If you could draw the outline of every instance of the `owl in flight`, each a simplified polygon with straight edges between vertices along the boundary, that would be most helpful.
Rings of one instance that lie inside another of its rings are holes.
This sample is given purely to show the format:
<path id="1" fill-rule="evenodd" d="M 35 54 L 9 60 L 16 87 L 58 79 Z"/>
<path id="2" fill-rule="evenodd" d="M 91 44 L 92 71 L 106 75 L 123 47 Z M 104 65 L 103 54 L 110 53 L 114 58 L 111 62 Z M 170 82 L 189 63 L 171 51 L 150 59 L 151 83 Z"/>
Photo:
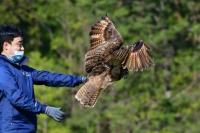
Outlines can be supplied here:
<path id="1" fill-rule="evenodd" d="M 105 89 L 110 85 L 119 80 L 129 73 L 129 71 L 141 71 L 149 67 L 153 64 L 150 54 L 150 48 L 141 40 L 131 45 L 123 45 L 123 39 L 122 37 L 115 27 L 113 23 L 108 16 L 104 16 L 104 17 L 93 25 L 89 34 L 90 36 L 90 47 L 85 56 L 85 70 L 88 75 L 88 80 L 78 91 L 75 96 L 75 97 L 83 106 L 88 107 L 94 107 L 101 92 Z"/>

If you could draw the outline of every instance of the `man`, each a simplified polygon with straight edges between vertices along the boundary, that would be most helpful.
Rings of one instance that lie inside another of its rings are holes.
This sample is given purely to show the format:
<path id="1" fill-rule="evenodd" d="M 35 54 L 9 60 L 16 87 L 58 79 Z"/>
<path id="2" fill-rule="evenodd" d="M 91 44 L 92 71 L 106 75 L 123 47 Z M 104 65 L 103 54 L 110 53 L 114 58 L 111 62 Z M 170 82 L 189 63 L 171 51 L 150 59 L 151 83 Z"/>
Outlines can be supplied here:
<path id="1" fill-rule="evenodd" d="M 73 87 L 82 83 L 86 81 L 87 78 L 80 76 L 51 73 L 47 71 L 39 71 L 24 64 L 28 58 L 24 56 L 23 37 L 21 30 L 16 27 L 7 25 L 8 26 L 0 26 L 0 52 L 1 50 L 0 59 L 0 133 L 35 133 L 37 128 L 36 123 L 37 122 L 36 115 L 42 113 L 46 114 L 51 117 L 57 121 L 61 121 L 64 117 L 64 112 L 62 112 L 60 108 L 52 107 L 41 103 L 35 100 L 34 92 L 33 88 L 33 84 L 52 86 L 58 87 L 63 86 L 69 87 Z"/>

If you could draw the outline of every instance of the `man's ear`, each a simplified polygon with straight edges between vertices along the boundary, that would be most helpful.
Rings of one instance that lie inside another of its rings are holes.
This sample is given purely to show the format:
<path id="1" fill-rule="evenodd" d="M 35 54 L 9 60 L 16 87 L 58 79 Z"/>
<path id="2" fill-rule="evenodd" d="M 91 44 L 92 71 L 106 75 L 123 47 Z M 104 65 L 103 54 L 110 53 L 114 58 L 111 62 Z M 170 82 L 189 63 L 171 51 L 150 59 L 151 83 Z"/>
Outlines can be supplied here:
<path id="1" fill-rule="evenodd" d="M 5 41 L 4 43 L 3 41 L 3 50 L 7 50 L 9 45 L 11 45 L 9 43 Z"/>

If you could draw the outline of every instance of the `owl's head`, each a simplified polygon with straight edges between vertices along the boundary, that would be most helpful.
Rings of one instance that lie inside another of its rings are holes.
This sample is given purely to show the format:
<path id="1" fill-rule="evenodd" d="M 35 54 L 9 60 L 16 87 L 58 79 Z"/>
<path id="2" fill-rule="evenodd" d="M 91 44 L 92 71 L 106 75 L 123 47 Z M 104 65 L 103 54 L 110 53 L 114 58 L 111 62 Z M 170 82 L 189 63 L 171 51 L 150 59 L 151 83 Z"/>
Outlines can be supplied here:
<path id="1" fill-rule="evenodd" d="M 123 40 L 120 34 L 115 27 L 113 23 L 108 17 L 109 16 L 104 16 L 104 17 L 93 25 L 90 32 L 90 41 L 91 47 L 94 47 L 105 42 L 114 41 L 116 41 L 118 43 L 122 43 L 123 41 Z"/>

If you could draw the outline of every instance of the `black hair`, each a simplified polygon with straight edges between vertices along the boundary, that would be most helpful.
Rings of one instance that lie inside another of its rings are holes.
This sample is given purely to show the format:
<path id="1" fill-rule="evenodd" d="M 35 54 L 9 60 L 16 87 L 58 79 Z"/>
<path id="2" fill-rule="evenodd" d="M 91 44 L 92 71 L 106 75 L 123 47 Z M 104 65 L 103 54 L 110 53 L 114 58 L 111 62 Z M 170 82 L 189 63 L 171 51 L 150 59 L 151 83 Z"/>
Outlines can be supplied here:
<path id="1" fill-rule="evenodd" d="M 15 37 L 23 37 L 23 34 L 21 30 L 17 27 L 13 25 L 4 25 L 0 26 L 0 52 L 2 52 L 3 48 L 3 43 L 6 42 L 11 43 Z"/>

